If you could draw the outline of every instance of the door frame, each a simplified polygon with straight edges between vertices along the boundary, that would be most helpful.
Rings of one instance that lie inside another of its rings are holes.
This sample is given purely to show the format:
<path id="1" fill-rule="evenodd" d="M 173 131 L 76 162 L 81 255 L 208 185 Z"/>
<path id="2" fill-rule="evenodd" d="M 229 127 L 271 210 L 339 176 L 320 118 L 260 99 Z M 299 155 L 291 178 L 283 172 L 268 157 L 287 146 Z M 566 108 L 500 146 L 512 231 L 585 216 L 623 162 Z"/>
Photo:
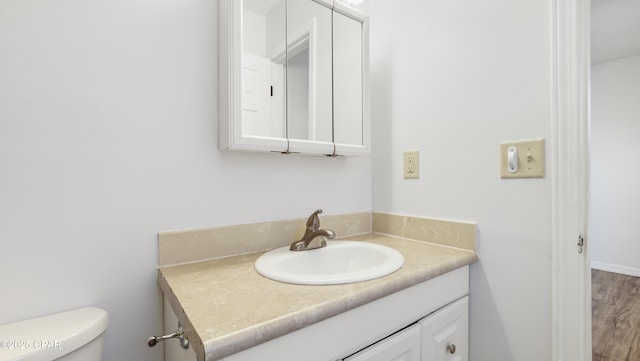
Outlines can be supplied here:
<path id="1" fill-rule="evenodd" d="M 553 361 L 573 361 L 577 360 L 592 361 L 591 340 L 591 285 L 589 231 L 589 145 L 590 75 L 590 26 L 591 0 L 552 0 L 554 48 L 553 57 L 554 113 L 552 117 L 553 154 L 552 165 L 553 178 L 552 193 L 553 206 L 552 215 L 552 283 Z M 586 242 L 580 254 L 577 243 L 580 233 Z"/>

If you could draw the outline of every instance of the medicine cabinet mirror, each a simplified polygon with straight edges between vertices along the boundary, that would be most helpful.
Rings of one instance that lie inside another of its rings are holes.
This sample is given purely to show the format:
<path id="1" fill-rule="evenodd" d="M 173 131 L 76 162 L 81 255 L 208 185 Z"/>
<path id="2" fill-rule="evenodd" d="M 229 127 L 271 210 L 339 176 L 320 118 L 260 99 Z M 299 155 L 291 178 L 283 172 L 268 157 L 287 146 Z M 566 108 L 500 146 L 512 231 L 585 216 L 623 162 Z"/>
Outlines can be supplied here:
<path id="1" fill-rule="evenodd" d="M 220 43 L 219 76 L 220 86 L 219 103 L 220 113 L 219 140 L 221 149 L 244 150 L 331 155 L 353 155 L 368 154 L 369 147 L 368 17 L 345 5 L 328 0 L 220 0 Z"/>

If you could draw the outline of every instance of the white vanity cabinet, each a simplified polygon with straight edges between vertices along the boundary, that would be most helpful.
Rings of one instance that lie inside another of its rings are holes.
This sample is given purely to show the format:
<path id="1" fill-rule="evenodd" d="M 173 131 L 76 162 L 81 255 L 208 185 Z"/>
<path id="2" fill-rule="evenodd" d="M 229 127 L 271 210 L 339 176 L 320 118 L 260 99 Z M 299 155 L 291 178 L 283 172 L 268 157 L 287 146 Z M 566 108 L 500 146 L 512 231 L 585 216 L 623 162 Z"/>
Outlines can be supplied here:
<path id="1" fill-rule="evenodd" d="M 417 324 L 421 324 L 422 352 L 422 361 L 466 361 L 469 359 L 468 354 L 468 296 L 467 296 L 426 317 Z"/>
<path id="2" fill-rule="evenodd" d="M 441 361 L 468 361 L 468 298 L 469 266 L 464 266 L 436 277 L 324 320 L 223 358 L 224 361 L 286 360 L 325 361 Z M 194 350 L 182 350 L 176 340 L 165 341 L 165 361 L 196 361 Z M 177 319 L 165 301 L 165 331 L 170 332 L 176 329 Z"/>
<path id="3" fill-rule="evenodd" d="M 342 360 L 344 361 L 468 361 L 468 295 L 438 310 L 414 324 Z"/>
<path id="4" fill-rule="evenodd" d="M 343 359 L 343 361 L 421 361 L 421 325 L 415 324 L 384 339 L 348 357 Z"/>

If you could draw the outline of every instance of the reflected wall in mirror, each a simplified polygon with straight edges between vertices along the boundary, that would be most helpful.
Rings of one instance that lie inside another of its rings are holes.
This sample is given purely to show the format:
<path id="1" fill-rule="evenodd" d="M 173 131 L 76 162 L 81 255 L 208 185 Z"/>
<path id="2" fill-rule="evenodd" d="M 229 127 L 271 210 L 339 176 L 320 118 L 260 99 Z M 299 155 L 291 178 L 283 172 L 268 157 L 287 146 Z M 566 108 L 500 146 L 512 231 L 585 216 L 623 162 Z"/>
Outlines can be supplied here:
<path id="1" fill-rule="evenodd" d="M 285 95 L 286 59 L 283 46 L 286 38 L 285 26 L 286 14 L 285 0 L 244 0 L 242 12 L 242 66 L 241 71 L 242 87 L 242 114 L 241 133 L 246 136 L 286 138 L 285 119 Z"/>

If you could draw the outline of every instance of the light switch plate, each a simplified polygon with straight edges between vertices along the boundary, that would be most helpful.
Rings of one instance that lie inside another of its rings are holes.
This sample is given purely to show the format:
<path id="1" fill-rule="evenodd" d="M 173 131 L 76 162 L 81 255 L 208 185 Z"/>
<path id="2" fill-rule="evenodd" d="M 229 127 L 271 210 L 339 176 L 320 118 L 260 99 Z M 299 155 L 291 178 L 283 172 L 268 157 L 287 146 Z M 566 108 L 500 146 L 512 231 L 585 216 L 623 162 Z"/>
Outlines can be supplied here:
<path id="1" fill-rule="evenodd" d="M 544 138 L 519 141 L 504 142 L 500 144 L 500 170 L 501 178 L 543 178 L 545 174 L 545 154 L 544 150 L 545 146 Z M 508 171 L 508 149 L 512 146 L 517 147 L 517 158 L 518 170 L 512 173 Z"/>
<path id="2" fill-rule="evenodd" d="M 404 178 L 407 179 L 415 178 L 419 178 L 419 151 L 409 151 L 404 153 L 404 162 L 403 160 L 404 168 Z"/>

